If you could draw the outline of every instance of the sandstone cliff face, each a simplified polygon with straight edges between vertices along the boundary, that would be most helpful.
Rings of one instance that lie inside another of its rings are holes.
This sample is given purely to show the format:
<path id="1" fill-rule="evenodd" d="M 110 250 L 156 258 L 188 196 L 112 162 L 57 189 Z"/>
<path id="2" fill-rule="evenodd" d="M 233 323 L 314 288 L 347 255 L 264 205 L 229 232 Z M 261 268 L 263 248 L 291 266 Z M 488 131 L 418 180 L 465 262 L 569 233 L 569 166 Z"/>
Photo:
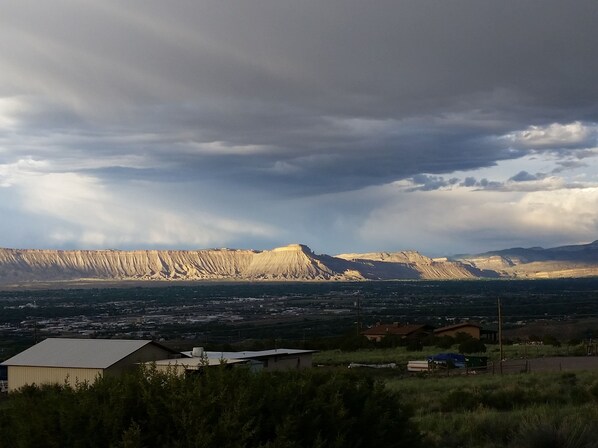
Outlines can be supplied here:
<path id="1" fill-rule="evenodd" d="M 428 258 L 414 251 L 340 254 L 336 256 L 317 255 L 306 246 L 295 244 L 267 251 L 218 249 L 190 251 L 164 251 L 154 250 L 132 251 L 100 250 L 90 251 L 28 250 L 0 249 L 0 284 L 86 280 L 211 280 L 288 281 L 340 281 L 418 279 L 469 279 L 485 277 L 490 278 L 542 278 L 598 276 L 598 242 L 587 245 L 545 249 L 538 248 L 524 249 L 520 248 L 472 256 L 462 256 L 453 260 Z"/>
<path id="2" fill-rule="evenodd" d="M 329 280 L 333 279 L 344 280 L 344 272 L 335 270 L 332 266 L 327 265 L 306 246 L 297 244 L 293 244 L 288 246 L 262 252 L 255 255 L 247 269 L 243 273 L 246 278 L 269 280 L 307 279 L 312 280 Z"/>
<path id="3" fill-rule="evenodd" d="M 89 279 L 122 280 L 156 280 L 185 279 L 190 280 L 236 278 L 249 266 L 255 251 L 227 250 L 176 251 L 115 251 L 109 250 L 87 251 L 23 250 L 0 249 L 0 282 L 20 282 Z"/>
<path id="4" fill-rule="evenodd" d="M 403 251 L 391 253 L 385 252 L 359 254 L 343 254 L 337 255 L 338 258 L 345 259 L 370 268 L 367 272 L 362 268 L 365 278 L 384 280 L 391 279 L 468 279 L 480 277 L 480 271 L 475 267 L 459 262 L 454 262 L 443 259 L 435 260 L 422 255 L 415 251 Z"/>
<path id="5" fill-rule="evenodd" d="M 367 254 L 352 254 L 333 257 L 326 255 L 317 255 L 304 245 L 294 244 L 269 251 L 232 250 L 224 249 L 189 251 L 123 251 L 107 250 L 85 251 L 28 250 L 0 249 L 0 283 L 14 283 L 54 281 L 68 281 L 88 279 L 109 280 L 205 280 L 210 279 L 283 281 L 287 280 L 310 281 L 338 281 L 412 279 L 474 278 L 474 274 L 463 264 L 452 262 L 437 262 L 414 252 Z"/>

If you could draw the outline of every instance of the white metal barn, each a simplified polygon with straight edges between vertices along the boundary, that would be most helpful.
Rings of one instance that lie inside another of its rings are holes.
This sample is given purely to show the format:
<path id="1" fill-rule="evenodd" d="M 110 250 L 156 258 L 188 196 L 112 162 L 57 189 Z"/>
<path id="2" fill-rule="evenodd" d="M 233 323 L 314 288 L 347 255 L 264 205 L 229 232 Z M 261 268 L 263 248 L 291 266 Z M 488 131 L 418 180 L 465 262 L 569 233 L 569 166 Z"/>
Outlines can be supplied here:
<path id="1" fill-rule="evenodd" d="M 269 350 L 234 352 L 216 352 L 208 351 L 204 352 L 201 348 L 196 348 L 192 351 L 186 352 L 182 352 L 183 355 L 191 357 L 204 356 L 209 360 L 221 360 L 229 363 L 234 360 L 240 360 L 251 361 L 252 366 L 252 370 L 278 371 L 283 370 L 300 370 L 312 367 L 312 354 L 316 351 L 312 350 L 290 349 L 282 348 Z M 196 354 L 197 349 L 199 349 L 200 355 Z"/>
<path id="2" fill-rule="evenodd" d="M 92 382 L 105 375 L 117 375 L 139 363 L 177 357 L 177 353 L 153 341 L 147 340 L 85 339 L 49 338 L 42 342 L 1 363 L 8 367 L 8 392 L 16 390 L 27 384 L 36 384 L 67 383 L 73 385 L 87 381 Z"/>

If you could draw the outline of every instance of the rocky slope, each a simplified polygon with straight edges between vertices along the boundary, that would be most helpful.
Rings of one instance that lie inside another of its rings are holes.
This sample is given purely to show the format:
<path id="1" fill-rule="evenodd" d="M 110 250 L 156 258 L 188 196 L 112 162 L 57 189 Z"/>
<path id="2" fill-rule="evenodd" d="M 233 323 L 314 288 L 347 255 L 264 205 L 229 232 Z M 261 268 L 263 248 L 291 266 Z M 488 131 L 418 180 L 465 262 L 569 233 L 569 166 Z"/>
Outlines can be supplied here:
<path id="1" fill-rule="evenodd" d="M 385 252 L 358 254 L 340 254 L 335 257 L 355 263 L 360 266 L 360 271 L 366 278 L 389 279 L 468 279 L 482 277 L 483 273 L 477 268 L 471 265 L 444 259 L 432 259 L 422 255 L 415 251 L 402 251 L 391 253 Z M 494 276 L 492 273 L 487 276 Z"/>
<path id="2" fill-rule="evenodd" d="M 186 279 L 191 280 L 236 278 L 249 266 L 256 252 L 239 250 L 164 251 L 151 250 L 145 251 L 126 251 L 104 250 L 86 251 L 24 250 L 0 249 L 0 282 L 58 281 L 63 280 L 94 279 L 125 280 L 165 280 Z"/>
<path id="3" fill-rule="evenodd" d="M 270 251 L 266 251 L 255 254 L 249 266 L 243 273 L 243 277 L 252 279 L 271 280 L 287 280 L 298 279 L 321 280 L 329 280 L 333 279 L 344 280 L 344 269 L 335 269 L 334 265 L 325 263 L 322 259 L 313 253 L 307 246 L 297 244 L 293 244 L 285 247 L 276 248 Z"/>
<path id="4" fill-rule="evenodd" d="M 414 279 L 431 279 L 520 278 L 541 278 L 598 276 L 598 241 L 588 245 L 559 247 L 550 249 L 534 248 L 526 249 L 518 248 L 475 255 L 464 255 L 447 259 L 431 259 L 414 251 L 341 254 L 336 256 L 318 255 L 306 246 L 295 244 L 266 251 L 219 249 L 188 251 L 163 251 L 155 250 L 133 251 L 101 250 L 90 251 L 30 250 L 0 249 L 0 284 L 25 284 L 33 282 L 51 282 L 89 280 L 119 281 L 124 280 L 144 281 L 157 280 L 237 280 L 260 281 L 336 281 Z"/>
<path id="5" fill-rule="evenodd" d="M 13 284 L 36 282 L 69 281 L 89 279 L 106 280 L 258 280 L 281 281 L 289 280 L 310 281 L 324 281 L 329 280 L 346 281 L 363 280 L 475 278 L 478 271 L 471 266 L 456 262 L 436 261 L 413 252 L 370 254 L 349 254 L 336 257 L 316 254 L 305 245 L 293 244 L 268 251 L 259 251 L 220 249 L 192 251 L 125 251 L 107 250 L 87 251 L 28 250 L 0 249 L 0 284 Z"/>

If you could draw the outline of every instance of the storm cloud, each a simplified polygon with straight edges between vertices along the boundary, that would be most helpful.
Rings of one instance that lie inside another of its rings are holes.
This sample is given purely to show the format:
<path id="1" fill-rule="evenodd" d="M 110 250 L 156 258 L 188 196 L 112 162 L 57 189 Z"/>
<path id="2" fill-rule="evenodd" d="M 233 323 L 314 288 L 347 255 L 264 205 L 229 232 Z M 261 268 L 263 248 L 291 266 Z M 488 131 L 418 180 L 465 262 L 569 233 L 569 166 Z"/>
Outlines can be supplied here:
<path id="1" fill-rule="evenodd" d="M 56 0 L 42 3 L 26 0 L 4 4 L 0 22 L 0 155 L 0 210 L 6 230 L 0 245 L 155 247 L 222 246 L 260 247 L 301 241 L 328 252 L 373 248 L 400 249 L 410 235 L 378 241 L 365 232 L 374 210 L 395 210 L 397 196 L 422 195 L 419 203 L 425 202 L 425 193 L 468 193 L 509 182 L 540 180 L 533 172 L 563 175 L 563 184 L 591 188 L 597 182 L 598 62 L 596 55 L 598 5 L 593 1 L 513 1 L 375 1 L 340 0 L 291 2 L 287 0 L 142 2 Z M 454 250 L 485 249 L 482 240 Z M 556 230 L 548 236 L 559 243 L 568 238 Z M 418 204 L 400 199 L 411 208 L 410 215 L 418 216 Z M 508 228 L 496 239 L 509 246 Z M 522 239 L 520 227 L 513 226 L 513 241 Z M 574 241 L 593 238 L 596 227 Z"/>

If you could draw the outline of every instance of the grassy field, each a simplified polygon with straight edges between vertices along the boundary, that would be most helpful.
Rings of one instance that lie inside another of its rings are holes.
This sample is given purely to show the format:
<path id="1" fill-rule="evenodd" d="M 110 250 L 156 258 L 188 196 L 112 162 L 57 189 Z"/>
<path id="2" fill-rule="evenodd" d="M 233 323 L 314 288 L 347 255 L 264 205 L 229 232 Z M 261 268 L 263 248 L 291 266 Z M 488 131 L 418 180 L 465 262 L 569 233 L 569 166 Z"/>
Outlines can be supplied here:
<path id="1" fill-rule="evenodd" d="M 352 363 L 396 363 L 400 365 L 406 365 L 409 360 L 423 360 L 429 355 L 445 352 L 458 352 L 458 347 L 454 346 L 449 349 L 442 349 L 435 347 L 425 347 L 422 352 L 407 351 L 405 347 L 401 347 L 382 349 L 364 349 L 353 351 L 330 350 L 314 353 L 314 365 L 321 365 L 340 366 Z M 504 358 L 509 359 L 516 359 L 552 356 L 580 356 L 585 355 L 586 349 L 583 345 L 573 346 L 564 345 L 560 347 L 539 345 L 534 346 L 528 345 L 504 345 Z M 494 361 L 499 361 L 499 349 L 497 345 L 488 345 L 486 353 L 480 353 L 479 356 L 487 356 Z"/>
<path id="2" fill-rule="evenodd" d="M 484 448 L 535 448 L 558 447 L 569 448 L 598 447 L 598 372 L 554 373 L 456 375 L 448 377 L 443 375 L 427 375 L 407 376 L 401 371 L 385 369 L 364 369 L 355 372 L 379 378 L 391 390 L 398 393 L 402 400 L 411 407 L 425 446 L 441 448 L 461 447 Z M 407 351 L 405 347 L 349 351 L 331 350 L 314 354 L 314 363 L 342 368 L 351 363 L 396 363 L 403 366 L 410 360 L 425 359 L 427 355 L 458 350 L 457 345 L 449 349 L 426 347 L 420 352 Z M 586 346 L 504 345 L 504 358 L 509 359 L 586 355 Z M 500 358 L 498 345 L 488 345 L 485 355 L 496 361 Z"/>
<path id="3" fill-rule="evenodd" d="M 555 374 L 485 375 L 461 377 L 432 377 L 386 378 L 385 382 L 388 388 L 399 393 L 403 400 L 413 408 L 416 421 L 428 445 L 439 447 L 591 447 L 598 446 L 598 373 L 583 372 L 577 374 L 569 373 Z"/>

